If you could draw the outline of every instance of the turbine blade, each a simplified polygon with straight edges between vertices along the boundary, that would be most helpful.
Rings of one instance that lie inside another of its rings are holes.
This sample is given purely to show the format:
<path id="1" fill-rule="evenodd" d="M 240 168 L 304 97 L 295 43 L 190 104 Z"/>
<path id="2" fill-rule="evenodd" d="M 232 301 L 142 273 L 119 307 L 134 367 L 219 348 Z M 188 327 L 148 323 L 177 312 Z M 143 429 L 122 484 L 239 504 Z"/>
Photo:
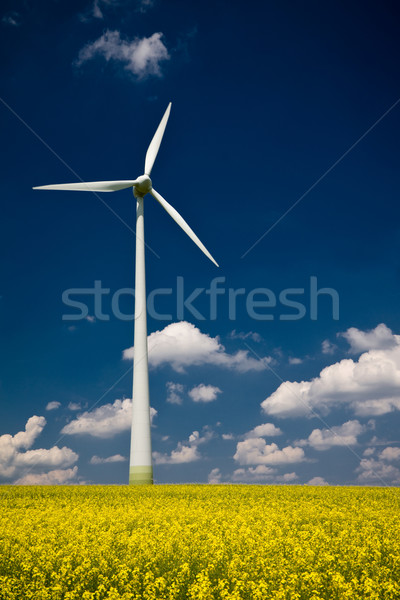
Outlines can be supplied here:
<path id="1" fill-rule="evenodd" d="M 104 192 L 111 192 L 116 191 L 134 186 L 137 182 L 137 180 L 122 180 L 118 181 L 109 181 L 87 182 L 83 182 L 64 184 L 59 184 L 40 186 L 33 187 L 32 189 L 49 190 L 60 190 L 81 191 Z"/>
<path id="2" fill-rule="evenodd" d="M 203 252 L 218 268 L 219 266 L 215 260 L 202 243 L 190 227 L 178 212 L 155 190 L 151 188 L 150 193 L 161 205 L 173 219 Z"/>
<path id="3" fill-rule="evenodd" d="M 145 174 L 150 175 L 153 166 L 162 140 L 169 116 L 171 107 L 171 102 L 170 102 L 153 137 L 151 142 L 148 148 L 145 159 Z"/>

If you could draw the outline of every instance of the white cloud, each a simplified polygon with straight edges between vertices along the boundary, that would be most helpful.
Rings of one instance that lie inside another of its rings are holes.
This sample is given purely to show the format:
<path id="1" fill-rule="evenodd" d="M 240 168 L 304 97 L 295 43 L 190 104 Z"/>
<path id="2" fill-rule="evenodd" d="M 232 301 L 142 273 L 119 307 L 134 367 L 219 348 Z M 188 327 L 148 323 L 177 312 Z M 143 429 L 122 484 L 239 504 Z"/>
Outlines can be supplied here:
<path id="1" fill-rule="evenodd" d="M 332 354 L 337 350 L 337 346 L 331 342 L 327 339 L 322 342 L 322 353 L 325 354 Z"/>
<path id="2" fill-rule="evenodd" d="M 58 469 L 50 471 L 46 473 L 36 474 L 29 473 L 15 481 L 13 485 L 58 485 L 76 483 L 78 468 L 76 465 L 75 467 L 68 469 Z"/>
<path id="3" fill-rule="evenodd" d="M 22 448 L 26 449 L 31 447 L 36 439 L 41 433 L 46 424 L 46 420 L 44 417 L 35 415 L 29 418 L 25 426 L 25 430 L 20 432 L 13 436 L 6 434 L 0 437 L 0 447 L 6 447 L 18 449 Z"/>
<path id="4" fill-rule="evenodd" d="M 182 400 L 182 395 L 184 391 L 184 387 L 182 384 L 176 383 L 170 381 L 166 383 L 167 391 L 167 402 L 173 404 L 178 404 L 178 405 L 182 404 L 183 398 Z"/>
<path id="5" fill-rule="evenodd" d="M 234 439 L 234 435 L 231 433 L 227 433 L 229 434 L 222 434 L 222 439 L 226 441 L 227 440 L 232 440 Z"/>
<path id="6" fill-rule="evenodd" d="M 365 416 L 376 416 L 388 413 L 400 409 L 400 344 L 391 348 L 370 350 L 361 355 L 357 361 L 350 359 L 344 359 L 323 369 L 318 377 L 308 381 L 282 383 L 274 393 L 263 401 L 261 405 L 265 413 L 272 416 L 286 417 L 309 416 L 312 410 L 317 410 L 319 414 L 328 414 L 333 407 L 347 406 L 353 410 L 356 415 Z"/>
<path id="7" fill-rule="evenodd" d="M 25 431 L 18 432 L 15 436 L 7 434 L 0 436 L 0 477 L 8 479 L 21 478 L 29 474 L 29 471 L 36 470 L 42 471 L 47 468 L 57 468 L 62 469 L 70 466 L 77 461 L 78 455 L 69 448 L 54 446 L 49 449 L 41 449 L 27 450 L 32 447 L 37 438 L 41 433 L 46 423 L 45 417 L 39 416 L 33 416 L 26 422 Z M 32 476 L 37 474 L 32 472 Z"/>
<path id="8" fill-rule="evenodd" d="M 375 452 L 376 449 L 374 448 L 368 448 L 364 450 L 363 455 L 363 456 L 367 457 L 372 456 Z"/>
<path id="9" fill-rule="evenodd" d="M 381 460 L 370 459 L 364 457 L 361 461 L 359 467 L 355 470 L 358 474 L 357 480 L 359 483 L 373 485 L 373 484 L 380 485 L 400 485 L 400 469 Z"/>
<path id="10" fill-rule="evenodd" d="M 281 435 L 282 433 L 281 429 L 277 427 L 271 423 L 264 423 L 256 427 L 244 435 L 246 439 L 250 438 L 265 437 L 272 437 Z"/>
<path id="11" fill-rule="evenodd" d="M 67 408 L 72 411 L 79 411 L 81 408 L 81 404 L 79 403 L 74 402 L 70 402 Z"/>
<path id="12" fill-rule="evenodd" d="M 152 75 L 157 76 L 162 76 L 161 64 L 171 58 L 165 45 L 162 40 L 163 34 L 159 32 L 155 33 L 149 37 L 137 38 L 130 41 L 122 39 L 119 31 L 113 31 L 107 30 L 102 36 L 93 42 L 88 44 L 80 51 L 76 64 L 78 67 L 98 56 L 103 57 L 107 62 L 114 61 L 123 65 L 124 69 L 135 75 L 138 79 L 142 79 Z"/>
<path id="13" fill-rule="evenodd" d="M 212 469 L 208 476 L 208 483 L 211 484 L 218 484 L 221 482 L 221 478 L 222 476 L 219 468 L 216 468 Z"/>
<path id="14" fill-rule="evenodd" d="M 201 455 L 198 450 L 198 446 L 207 442 L 213 437 L 213 432 L 206 427 L 204 430 L 204 436 L 200 435 L 199 431 L 193 431 L 187 441 L 178 443 L 177 448 L 169 454 L 165 453 L 153 452 L 153 459 L 156 464 L 178 464 L 194 462 L 200 459 Z"/>
<path id="15" fill-rule="evenodd" d="M 393 461 L 400 460 L 400 448 L 396 447 L 386 447 L 380 454 L 380 458 L 387 461 Z"/>
<path id="16" fill-rule="evenodd" d="M 308 445 L 319 451 L 324 451 L 336 446 L 351 446 L 357 444 L 357 438 L 366 428 L 360 424 L 358 420 L 350 420 L 340 426 L 334 426 L 329 429 L 314 429 L 307 439 L 299 442 L 299 444 L 304 446 Z"/>
<path id="17" fill-rule="evenodd" d="M 302 364 L 303 362 L 303 360 L 299 358 L 293 357 L 289 357 L 289 364 L 291 365 L 295 365 Z"/>
<path id="18" fill-rule="evenodd" d="M 198 451 L 197 446 L 187 445 L 179 443 L 176 449 L 172 451 L 170 455 L 157 452 L 153 452 L 153 459 L 156 464 L 179 464 L 193 462 L 198 460 L 202 457 Z"/>
<path id="19" fill-rule="evenodd" d="M 306 485 L 317 486 L 324 486 L 329 485 L 326 480 L 323 477 L 317 476 L 310 479 Z"/>
<path id="20" fill-rule="evenodd" d="M 105 458 L 99 457 L 95 455 L 90 459 L 90 464 L 96 464 L 94 465 L 103 464 L 122 462 L 125 462 L 127 459 L 121 455 L 120 454 L 116 454 Z"/>
<path id="21" fill-rule="evenodd" d="M 338 334 L 339 337 L 344 337 L 350 345 L 350 352 L 356 354 L 375 349 L 379 349 L 381 350 L 388 349 L 400 344 L 400 335 L 394 335 L 390 328 L 388 328 L 383 322 L 374 329 L 363 331 L 353 327 L 350 328 L 344 332 Z"/>
<path id="22" fill-rule="evenodd" d="M 251 482 L 263 480 L 271 480 L 276 474 L 276 469 L 263 465 L 258 465 L 257 467 L 241 468 L 235 470 L 232 476 L 232 480 L 236 482 Z"/>
<path id="23" fill-rule="evenodd" d="M 192 433 L 189 437 L 189 442 L 194 445 L 199 445 L 208 441 L 213 437 L 213 433 L 206 426 L 205 431 L 205 435 L 203 436 L 196 430 L 192 432 Z"/>
<path id="24" fill-rule="evenodd" d="M 272 483 L 289 483 L 299 479 L 295 472 L 288 473 L 281 475 L 277 475 L 277 470 L 268 466 L 263 465 L 259 465 L 255 467 L 240 468 L 235 470 L 232 475 L 232 481 L 244 483 L 255 483 L 261 481 L 268 481 Z"/>
<path id="25" fill-rule="evenodd" d="M 69 423 L 62 429 L 61 433 L 71 435 L 91 435 L 91 436 L 104 439 L 113 437 L 118 434 L 131 428 L 131 423 L 132 403 L 131 399 L 123 399 L 125 400 L 116 399 L 113 404 L 106 404 L 97 408 L 92 411 L 87 411 L 78 416 L 77 418 Z M 157 411 L 151 407 L 150 411 L 151 421 L 156 416 Z"/>
<path id="26" fill-rule="evenodd" d="M 61 403 L 57 401 L 50 401 L 46 406 L 46 410 L 49 411 L 56 410 L 61 407 Z"/>
<path id="27" fill-rule="evenodd" d="M 189 390 L 189 395 L 191 399 L 195 402 L 202 402 L 207 403 L 216 400 L 218 394 L 223 393 L 218 387 L 210 385 L 201 384 Z"/>
<path id="28" fill-rule="evenodd" d="M 28 450 L 23 453 L 17 453 L 14 460 L 14 465 L 17 467 L 28 468 L 55 467 L 65 468 L 75 463 L 78 459 L 78 455 L 68 447 L 59 448 L 57 445 L 49 449 L 42 449 Z"/>
<path id="29" fill-rule="evenodd" d="M 288 446 L 281 449 L 274 443 L 267 445 L 263 438 L 250 438 L 237 443 L 236 452 L 233 458 L 242 465 L 274 465 L 295 463 L 302 462 L 305 458 L 303 448 Z"/>
<path id="30" fill-rule="evenodd" d="M 247 351 L 241 350 L 232 355 L 226 352 L 218 337 L 213 338 L 207 334 L 203 334 L 197 327 L 186 321 L 179 322 L 170 324 L 160 331 L 153 332 L 148 338 L 149 364 L 154 367 L 169 364 L 176 372 L 183 373 L 187 367 L 192 366 L 211 365 L 225 367 L 242 373 L 252 371 L 260 371 L 266 369 L 268 364 L 273 360 L 269 357 L 258 359 L 251 357 Z M 123 359 L 133 359 L 134 350 L 132 346 L 123 352 Z"/>

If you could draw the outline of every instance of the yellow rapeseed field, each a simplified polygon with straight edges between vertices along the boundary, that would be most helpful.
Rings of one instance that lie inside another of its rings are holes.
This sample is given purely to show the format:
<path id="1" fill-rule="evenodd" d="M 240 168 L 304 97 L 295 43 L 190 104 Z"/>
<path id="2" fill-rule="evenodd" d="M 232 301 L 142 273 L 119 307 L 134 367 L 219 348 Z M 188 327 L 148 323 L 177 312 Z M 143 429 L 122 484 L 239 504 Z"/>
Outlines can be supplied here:
<path id="1" fill-rule="evenodd" d="M 400 599 L 400 490 L 393 488 L 344 488 L 288 486 L 250 486 L 164 485 L 139 487 L 116 486 L 36 487 L 0 486 L 0 600 L 46 600 L 189 599 L 193 600 L 232 599 L 316 600 L 323 599 Z"/>

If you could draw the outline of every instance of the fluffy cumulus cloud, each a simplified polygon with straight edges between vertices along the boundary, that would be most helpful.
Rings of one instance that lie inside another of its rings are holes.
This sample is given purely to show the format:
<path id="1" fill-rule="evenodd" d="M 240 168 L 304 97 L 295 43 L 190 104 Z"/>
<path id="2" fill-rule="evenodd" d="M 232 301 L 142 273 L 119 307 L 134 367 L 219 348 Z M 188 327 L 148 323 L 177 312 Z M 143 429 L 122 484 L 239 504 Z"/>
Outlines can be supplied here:
<path id="1" fill-rule="evenodd" d="M 200 459 L 201 455 L 198 449 L 199 446 L 209 441 L 213 436 L 212 431 L 207 428 L 205 428 L 202 435 L 197 431 L 193 431 L 186 442 L 179 442 L 176 448 L 170 454 L 166 453 L 153 452 L 153 459 L 156 464 L 178 464 L 194 462 Z"/>
<path id="2" fill-rule="evenodd" d="M 249 352 L 241 350 L 233 354 L 227 353 L 224 346 L 220 342 L 219 337 L 213 337 L 203 333 L 192 324 L 186 321 L 179 322 L 170 324 L 160 331 L 153 332 L 148 338 L 149 364 L 153 367 L 169 364 L 176 372 L 183 373 L 187 367 L 193 366 L 210 365 L 227 368 L 241 373 L 264 370 L 272 360 L 269 356 L 258 359 L 249 356 Z M 125 350 L 123 354 L 124 359 L 133 359 L 134 347 Z"/>
<path id="3" fill-rule="evenodd" d="M 372 447 L 368 447 L 370 448 L 366 448 L 363 453 L 363 456 L 367 457 L 372 456 L 375 452 L 376 449 Z"/>
<path id="4" fill-rule="evenodd" d="M 114 31 L 106 30 L 103 35 L 93 42 L 87 44 L 80 52 L 75 65 L 79 67 L 85 63 L 97 57 L 102 57 L 108 62 L 112 61 L 123 65 L 125 70 L 136 76 L 137 79 L 143 79 L 150 76 L 161 76 L 162 72 L 161 67 L 162 63 L 170 59 L 170 55 L 163 41 L 163 34 L 159 32 L 154 33 L 150 37 L 136 38 L 132 40 L 123 40 L 119 31 Z"/>
<path id="5" fill-rule="evenodd" d="M 219 468 L 216 468 L 212 469 L 208 476 L 208 483 L 211 484 L 217 484 L 221 483 L 221 478 L 222 476 Z"/>
<path id="6" fill-rule="evenodd" d="M 376 447 L 370 447 L 365 450 L 359 465 L 355 472 L 357 473 L 357 482 L 364 485 L 400 485 L 400 448 L 392 446 L 388 446 L 379 452 Z M 377 444 L 378 440 L 374 438 Z"/>
<path id="7" fill-rule="evenodd" d="M 365 431 L 366 427 L 361 425 L 358 420 L 350 420 L 340 426 L 334 426 L 328 429 L 314 429 L 307 439 L 308 440 L 301 440 L 298 444 L 304 446 L 308 445 L 317 450 L 324 451 L 336 446 L 347 446 L 345 447 L 356 445 L 358 436 Z"/>
<path id="8" fill-rule="evenodd" d="M 366 485 L 400 485 L 400 470 L 397 466 L 390 464 L 383 460 L 378 460 L 371 458 L 363 458 L 361 461 L 359 466 L 356 471 L 358 473 L 357 482 Z"/>
<path id="9" fill-rule="evenodd" d="M 325 479 L 323 477 L 319 476 L 315 476 L 307 482 L 307 485 L 316 486 L 324 486 L 329 485 Z"/>
<path id="10" fill-rule="evenodd" d="M 253 483 L 265 481 L 272 483 L 292 483 L 298 479 L 297 473 L 293 472 L 287 473 L 279 476 L 276 469 L 263 465 L 259 465 L 255 467 L 240 468 L 235 470 L 232 475 L 232 481 L 240 483 Z"/>
<path id="11" fill-rule="evenodd" d="M 252 482 L 262 480 L 270 480 L 274 477 L 276 473 L 276 469 L 263 465 L 258 465 L 257 467 L 241 468 L 235 470 L 232 475 L 232 480 L 236 482 L 243 482 L 250 481 Z"/>
<path id="12" fill-rule="evenodd" d="M 13 483 L 16 485 L 57 485 L 77 483 L 78 468 L 76 466 L 69 469 L 57 469 L 44 473 L 36 474 L 30 473 L 18 479 Z"/>
<path id="13" fill-rule="evenodd" d="M 201 456 L 196 446 L 188 445 L 184 443 L 179 442 L 177 448 L 169 454 L 156 452 L 153 453 L 153 459 L 156 464 L 177 464 L 188 463 L 193 462 L 199 460 Z"/>
<path id="14" fill-rule="evenodd" d="M 206 403 L 211 402 L 217 399 L 218 394 L 222 393 L 218 387 L 211 385 L 200 384 L 189 391 L 189 395 L 191 399 L 195 402 L 200 402 Z"/>
<path id="15" fill-rule="evenodd" d="M 31 447 L 38 436 L 40 435 L 46 424 L 46 420 L 44 417 L 35 415 L 29 418 L 25 426 L 25 430 L 17 433 L 14 437 L 6 434 L 0 437 L 0 443 L 4 449 L 4 447 L 13 447 L 16 449 L 26 449 Z"/>
<path id="16" fill-rule="evenodd" d="M 182 384 L 176 383 L 170 381 L 166 383 L 167 393 L 167 402 L 171 404 L 176 404 L 180 405 L 183 401 L 182 395 L 184 391 L 184 387 Z"/>
<path id="17" fill-rule="evenodd" d="M 338 336 L 346 339 L 350 346 L 350 352 L 356 354 L 375 349 L 388 349 L 400 344 L 400 336 L 393 334 L 392 330 L 383 323 L 380 323 L 376 328 L 365 331 L 360 330 L 354 327 L 350 328 L 346 331 L 338 334 Z"/>
<path id="18" fill-rule="evenodd" d="M 58 401 L 50 401 L 46 406 L 46 410 L 49 411 L 57 410 L 57 409 L 61 407 L 61 403 Z"/>
<path id="19" fill-rule="evenodd" d="M 32 416 L 27 422 L 24 431 L 19 432 L 14 436 L 7 434 L 0 436 L 0 478 L 16 480 L 20 482 L 29 475 L 44 477 L 46 470 L 57 471 L 57 475 L 53 475 L 53 477 L 62 476 L 59 471 L 74 464 L 78 459 L 78 455 L 69 448 L 54 446 L 49 449 L 30 449 L 38 438 L 46 424 L 45 418 L 41 416 Z"/>
<path id="20" fill-rule="evenodd" d="M 400 448 L 396 447 L 386 447 L 380 454 L 380 458 L 387 461 L 400 461 Z"/>
<path id="21" fill-rule="evenodd" d="M 113 403 L 106 404 L 99 407 L 92 411 L 86 411 L 69 423 L 62 429 L 61 433 L 69 435 L 88 435 L 99 438 L 111 438 L 118 434 L 131 428 L 132 399 L 127 399 L 121 400 L 117 399 Z M 154 408 L 150 408 L 151 421 L 156 416 L 157 412 Z"/>
<path id="22" fill-rule="evenodd" d="M 78 458 L 78 455 L 68 447 L 59 448 L 57 445 L 49 449 L 40 449 L 30 450 L 16 455 L 14 463 L 16 467 L 31 468 L 64 467 L 69 466 L 76 462 Z"/>
<path id="23" fill-rule="evenodd" d="M 292 382 L 283 382 L 274 393 L 263 401 L 261 405 L 266 415 L 284 417 L 308 416 L 314 411 L 326 415 L 334 408 L 343 407 L 348 407 L 358 416 L 379 416 L 400 409 L 400 336 L 391 334 L 391 344 L 386 337 L 379 334 L 379 339 L 385 337 L 387 347 L 369 350 L 361 355 L 358 360 L 345 359 L 324 368 L 318 376 L 310 381 Z"/>
<path id="24" fill-rule="evenodd" d="M 301 462 L 305 460 L 304 450 L 299 447 L 288 446 L 281 449 L 275 443 L 269 444 L 262 438 L 249 438 L 237 443 L 236 452 L 233 458 L 241 465 L 278 465 L 296 463 Z"/>
<path id="25" fill-rule="evenodd" d="M 99 464 L 107 464 L 112 463 L 125 462 L 127 459 L 121 455 L 120 454 L 116 454 L 105 458 L 99 457 L 95 455 L 90 459 L 90 464 L 98 465 Z"/>
<path id="26" fill-rule="evenodd" d="M 271 423 L 265 423 L 255 427 L 255 428 L 245 434 L 244 438 L 271 437 L 278 436 L 282 434 L 282 430 Z"/>

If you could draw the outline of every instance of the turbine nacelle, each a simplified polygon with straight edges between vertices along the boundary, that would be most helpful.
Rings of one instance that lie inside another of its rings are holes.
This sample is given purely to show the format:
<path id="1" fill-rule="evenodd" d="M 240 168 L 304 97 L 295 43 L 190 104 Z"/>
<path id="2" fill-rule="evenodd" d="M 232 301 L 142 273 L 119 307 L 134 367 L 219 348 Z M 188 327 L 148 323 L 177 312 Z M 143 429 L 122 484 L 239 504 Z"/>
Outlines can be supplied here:
<path id="1" fill-rule="evenodd" d="M 133 188 L 133 192 L 135 197 L 142 197 L 144 196 L 151 191 L 152 187 L 152 182 L 150 178 L 147 174 L 144 174 L 136 179 L 136 182 Z"/>

